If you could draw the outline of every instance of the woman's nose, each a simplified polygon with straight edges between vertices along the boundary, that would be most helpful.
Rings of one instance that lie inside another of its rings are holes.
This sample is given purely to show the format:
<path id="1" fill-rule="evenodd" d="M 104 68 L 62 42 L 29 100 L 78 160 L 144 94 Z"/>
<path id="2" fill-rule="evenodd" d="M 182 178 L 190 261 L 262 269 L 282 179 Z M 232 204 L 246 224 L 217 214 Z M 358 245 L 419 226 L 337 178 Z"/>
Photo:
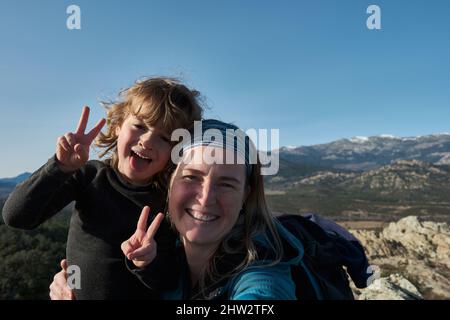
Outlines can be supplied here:
<path id="1" fill-rule="evenodd" d="M 212 205 L 216 203 L 216 198 L 217 194 L 216 193 L 216 189 L 212 183 L 208 181 L 205 181 L 199 191 L 198 198 L 198 200 L 202 206 L 208 206 Z"/>

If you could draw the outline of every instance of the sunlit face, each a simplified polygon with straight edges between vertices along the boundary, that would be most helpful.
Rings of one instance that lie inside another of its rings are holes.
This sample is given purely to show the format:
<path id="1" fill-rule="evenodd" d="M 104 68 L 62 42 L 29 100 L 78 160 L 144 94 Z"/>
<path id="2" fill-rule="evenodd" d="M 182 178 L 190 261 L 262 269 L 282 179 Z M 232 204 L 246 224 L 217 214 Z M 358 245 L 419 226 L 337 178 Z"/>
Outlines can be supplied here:
<path id="1" fill-rule="evenodd" d="M 151 181 L 154 175 L 164 169 L 170 158 L 171 149 L 170 136 L 162 130 L 159 126 L 149 127 L 137 116 L 133 115 L 129 115 L 125 120 L 121 127 L 117 129 L 118 138 L 117 140 L 118 168 L 119 172 L 131 182 L 137 184 L 145 184 Z"/>
<path id="2" fill-rule="evenodd" d="M 174 224 L 185 244 L 188 242 L 192 244 L 210 247 L 215 247 L 230 231 L 236 222 L 244 202 L 246 193 L 245 180 L 245 165 L 239 164 L 209 164 L 199 161 L 195 161 L 205 148 L 200 146 L 192 148 L 187 152 L 193 154 L 193 160 L 187 163 L 180 163 L 175 171 L 169 194 L 169 211 Z M 216 154 L 226 156 L 223 148 L 213 148 Z"/>

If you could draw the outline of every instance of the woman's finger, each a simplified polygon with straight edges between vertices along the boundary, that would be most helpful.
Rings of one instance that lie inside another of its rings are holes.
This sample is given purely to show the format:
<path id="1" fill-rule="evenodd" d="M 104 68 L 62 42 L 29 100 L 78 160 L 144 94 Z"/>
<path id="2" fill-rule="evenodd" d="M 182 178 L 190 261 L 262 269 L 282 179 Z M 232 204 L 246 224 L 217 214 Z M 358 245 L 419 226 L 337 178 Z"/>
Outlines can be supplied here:
<path id="1" fill-rule="evenodd" d="M 156 242 L 153 241 L 151 244 L 144 246 L 133 251 L 128 254 L 130 260 L 134 260 L 144 256 L 146 256 L 150 254 L 155 251 L 156 251 Z"/>
<path id="2" fill-rule="evenodd" d="M 53 291 L 54 293 L 54 282 L 52 282 L 49 287 L 49 295 L 51 300 L 55 300 L 55 299 L 54 296 L 55 298 Z"/>
<path id="3" fill-rule="evenodd" d="M 146 232 L 147 224 L 148 217 L 150 212 L 150 208 L 149 206 L 145 206 L 141 212 L 137 225 L 137 230 L 142 231 L 145 233 Z"/>
<path id="4" fill-rule="evenodd" d="M 132 260 L 134 264 L 140 267 L 149 265 L 154 259 L 156 257 L 152 255 L 144 255 L 146 256 L 142 256 L 132 259 Z"/>
<path id="5" fill-rule="evenodd" d="M 54 288 L 54 292 L 57 294 L 60 293 L 60 294 L 66 290 L 70 290 L 67 283 L 67 275 L 65 271 L 61 271 L 55 275 L 54 278 L 53 282 L 52 284 Z"/>
<path id="6" fill-rule="evenodd" d="M 121 249 L 124 255 L 128 257 L 129 253 L 133 251 L 133 248 L 130 243 L 129 240 L 125 240 L 127 241 L 122 242 L 121 247 Z"/>
<path id="7" fill-rule="evenodd" d="M 49 288 L 50 288 L 50 293 L 49 293 L 51 300 L 62 300 L 66 299 L 66 296 L 70 296 L 70 292 L 71 293 L 69 288 L 65 289 L 66 286 L 67 288 L 67 284 L 65 280 L 61 283 L 61 280 L 58 275 L 54 275 L 54 280 L 51 284 Z"/>
<path id="8" fill-rule="evenodd" d="M 62 259 L 60 262 L 60 264 L 61 268 L 65 271 L 67 271 L 68 265 L 67 261 L 66 259 Z"/>
<path id="9" fill-rule="evenodd" d="M 71 300 L 76 299 L 73 290 L 68 286 L 67 279 L 67 275 L 66 271 L 68 267 L 67 259 L 64 259 L 59 262 L 62 270 L 55 274 L 52 282 L 49 287 L 50 291 L 49 295 L 52 300 Z"/>
<path id="10" fill-rule="evenodd" d="M 161 224 L 164 219 L 164 214 L 162 213 L 158 213 L 158 214 L 154 219 L 148 229 L 146 235 L 146 243 L 150 243 L 153 239 L 157 231 Z"/>

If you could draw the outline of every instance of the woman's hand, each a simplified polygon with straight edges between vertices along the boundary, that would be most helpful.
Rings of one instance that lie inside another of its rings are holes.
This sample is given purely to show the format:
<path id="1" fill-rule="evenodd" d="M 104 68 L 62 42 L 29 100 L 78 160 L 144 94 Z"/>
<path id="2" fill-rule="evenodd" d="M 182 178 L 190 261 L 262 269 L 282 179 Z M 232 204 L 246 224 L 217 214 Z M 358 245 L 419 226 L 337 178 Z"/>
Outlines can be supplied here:
<path id="1" fill-rule="evenodd" d="M 90 145 L 101 130 L 105 123 L 105 119 L 99 120 L 92 130 L 85 135 L 85 132 L 88 121 L 90 109 L 88 107 L 84 107 L 75 133 L 69 132 L 58 138 L 56 152 L 56 157 L 59 163 L 59 166 L 62 171 L 67 172 L 75 171 L 81 167 L 88 161 Z"/>
<path id="2" fill-rule="evenodd" d="M 121 248 L 125 256 L 134 263 L 135 266 L 139 268 L 143 268 L 152 262 L 156 256 L 157 252 L 157 244 L 153 238 L 161 223 L 164 219 L 164 214 L 160 213 L 156 216 L 150 225 L 147 230 L 147 222 L 150 209 L 147 205 L 142 210 L 135 233 L 127 240 L 121 244 Z"/>
<path id="3" fill-rule="evenodd" d="M 62 270 L 55 275 L 53 281 L 50 286 L 50 293 L 49 293 L 51 300 L 75 300 L 75 296 L 72 289 L 70 289 L 67 283 L 67 262 L 64 258 L 60 263 Z"/>

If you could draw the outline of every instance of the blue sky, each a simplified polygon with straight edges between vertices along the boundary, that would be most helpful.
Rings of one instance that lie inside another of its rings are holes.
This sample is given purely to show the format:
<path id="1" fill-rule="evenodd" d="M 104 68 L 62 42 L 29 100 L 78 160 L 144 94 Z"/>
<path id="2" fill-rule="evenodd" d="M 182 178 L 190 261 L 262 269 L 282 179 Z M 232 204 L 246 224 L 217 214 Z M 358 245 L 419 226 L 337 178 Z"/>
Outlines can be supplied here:
<path id="1" fill-rule="evenodd" d="M 248 0 L 177 0 L 168 1 L 44 0 L 40 1 L 0 0 L 0 142 L 1 148 L 0 177 L 9 177 L 25 171 L 34 171 L 54 153 L 56 138 L 66 132 L 74 130 L 83 105 L 92 106 L 90 125 L 105 114 L 98 100 L 114 98 L 119 89 L 127 87 L 140 77 L 155 75 L 177 76 L 204 94 L 209 109 L 205 115 L 236 123 L 243 128 L 280 128 L 280 145 L 310 145 L 358 135 L 392 134 L 399 136 L 412 136 L 450 131 L 450 0 L 387 1 L 339 0 L 280 1 Z M 367 8 L 371 3 L 381 7 L 382 30 L 368 30 L 366 26 Z M 66 25 L 66 7 L 76 3 L 81 9 L 81 30 L 67 30 Z"/>

